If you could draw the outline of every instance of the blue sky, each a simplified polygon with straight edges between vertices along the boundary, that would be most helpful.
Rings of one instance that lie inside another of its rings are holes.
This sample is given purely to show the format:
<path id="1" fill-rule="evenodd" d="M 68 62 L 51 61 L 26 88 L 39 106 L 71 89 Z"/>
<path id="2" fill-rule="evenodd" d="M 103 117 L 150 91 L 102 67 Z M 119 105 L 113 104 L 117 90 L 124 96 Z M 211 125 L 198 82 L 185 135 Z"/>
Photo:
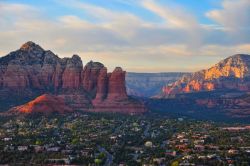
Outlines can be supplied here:
<path id="1" fill-rule="evenodd" d="M 250 1 L 248 0 L 133 0 L 38 0 L 34 1 L 28 0 L 8 0 L 4 1 L 0 1 L 0 56 L 4 56 L 9 52 L 18 48 L 25 42 L 31 40 L 39 44 L 46 49 L 50 49 L 61 57 L 70 56 L 73 54 L 77 54 L 81 56 L 84 64 L 91 60 L 103 62 L 110 70 L 119 65 L 128 71 L 147 72 L 190 71 L 194 71 L 206 68 L 220 60 L 231 55 L 239 53 L 250 53 Z"/>

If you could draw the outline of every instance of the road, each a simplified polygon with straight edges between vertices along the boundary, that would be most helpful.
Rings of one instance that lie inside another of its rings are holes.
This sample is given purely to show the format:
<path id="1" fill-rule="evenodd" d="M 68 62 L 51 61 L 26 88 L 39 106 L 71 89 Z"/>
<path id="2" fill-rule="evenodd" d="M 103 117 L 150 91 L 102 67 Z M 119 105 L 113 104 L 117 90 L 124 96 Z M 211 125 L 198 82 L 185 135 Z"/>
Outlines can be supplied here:
<path id="1" fill-rule="evenodd" d="M 106 158 L 107 157 L 104 165 L 107 166 L 111 166 L 113 162 L 113 156 L 104 148 L 100 146 L 98 146 L 98 148 L 99 152 L 104 153 L 106 154 Z"/>

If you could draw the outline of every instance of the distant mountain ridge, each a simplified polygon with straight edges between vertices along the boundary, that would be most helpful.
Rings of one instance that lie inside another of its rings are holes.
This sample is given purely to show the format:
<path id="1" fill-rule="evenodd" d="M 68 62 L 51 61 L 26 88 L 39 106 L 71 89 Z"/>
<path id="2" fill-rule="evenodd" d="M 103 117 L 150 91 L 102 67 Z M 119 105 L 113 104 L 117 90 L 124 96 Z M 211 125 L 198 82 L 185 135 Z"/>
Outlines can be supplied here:
<path id="1" fill-rule="evenodd" d="M 127 93 L 130 95 L 144 97 L 151 97 L 156 95 L 160 93 L 164 85 L 170 84 L 176 81 L 180 78 L 185 74 L 189 74 L 188 73 L 176 72 L 156 73 L 141 73 L 127 72 L 126 77 L 126 81 Z"/>
<path id="2" fill-rule="evenodd" d="M 173 95 L 180 93 L 187 93 L 203 91 L 208 91 L 224 89 L 223 90 L 229 89 L 243 91 L 250 91 L 250 55 L 244 54 L 238 54 L 229 57 L 221 61 L 215 65 L 208 69 L 199 71 L 191 74 L 192 75 L 186 75 L 181 78 L 175 82 L 171 85 L 164 86 L 161 95 L 158 97 L 165 97 Z"/>

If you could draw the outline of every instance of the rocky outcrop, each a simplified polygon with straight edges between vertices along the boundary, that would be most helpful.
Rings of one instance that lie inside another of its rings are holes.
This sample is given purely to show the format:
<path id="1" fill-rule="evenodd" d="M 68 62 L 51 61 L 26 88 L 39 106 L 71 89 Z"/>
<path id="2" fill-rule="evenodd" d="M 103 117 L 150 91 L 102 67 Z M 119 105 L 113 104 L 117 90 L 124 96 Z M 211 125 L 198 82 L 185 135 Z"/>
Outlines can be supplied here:
<path id="1" fill-rule="evenodd" d="M 114 100 L 114 99 L 118 100 L 123 99 L 127 99 L 127 96 L 125 82 L 125 76 L 126 72 L 121 69 L 123 68 L 118 67 L 109 75 L 108 98 L 110 100 Z"/>
<path id="2" fill-rule="evenodd" d="M 104 65 L 98 62 L 89 61 L 91 62 L 87 63 L 83 70 L 83 76 L 82 74 L 83 79 L 83 83 L 82 81 L 83 86 L 88 92 L 92 92 L 93 95 L 93 97 L 96 91 L 97 82 L 100 70 L 105 67 L 104 66 Z"/>
<path id="3" fill-rule="evenodd" d="M 96 107 L 100 108 L 97 103 L 104 102 L 108 112 L 119 112 L 119 109 L 115 108 L 116 105 L 120 105 L 119 108 L 124 110 L 121 112 L 130 112 L 134 104 L 134 108 L 133 112 L 137 112 L 136 107 L 140 107 L 141 103 L 129 101 L 126 91 L 125 82 L 125 72 L 119 66 L 111 73 L 107 73 L 107 69 L 102 63 L 90 61 L 84 68 L 81 59 L 78 55 L 74 55 L 70 58 L 60 58 L 52 52 L 44 50 L 38 45 L 32 42 L 27 42 L 19 49 L 9 54 L 4 57 L 0 58 L 0 103 L 6 105 L 1 108 L 9 108 L 18 104 L 27 102 L 27 100 L 38 96 L 42 94 L 49 93 L 60 97 L 70 107 L 75 110 L 87 111 Z M 130 108 L 125 106 L 130 104 Z M 123 103 L 126 99 L 126 104 Z M 138 112 L 142 112 L 140 109 Z"/>
<path id="4" fill-rule="evenodd" d="M 15 107 L 10 110 L 10 112 L 17 114 L 22 113 L 27 114 L 40 113 L 44 114 L 59 113 L 69 113 L 73 112 L 73 109 L 67 106 L 62 98 L 53 95 L 45 94 L 43 95 L 38 97 L 32 101 L 29 102 L 23 105 Z"/>
<path id="5" fill-rule="evenodd" d="M 107 98 L 108 92 L 108 84 L 109 80 L 107 72 L 107 68 L 105 67 L 101 69 L 100 72 L 99 77 L 98 75 L 97 86 L 97 90 L 95 100 L 97 100 L 101 101 Z"/>
<path id="6" fill-rule="evenodd" d="M 56 55 L 50 51 L 45 51 L 39 46 L 32 42 L 27 42 L 18 50 L 10 53 L 10 54 L 0 59 L 1 70 L 0 77 L 1 79 L 0 88 L 18 89 L 19 90 L 25 89 L 44 90 L 54 90 L 62 88 L 70 88 L 75 89 L 79 88 L 81 83 L 80 80 L 82 68 L 82 64 L 81 60 L 79 56 L 75 55 L 71 58 L 67 58 L 61 59 Z"/>
<path id="7" fill-rule="evenodd" d="M 162 97 L 176 94 L 181 93 L 186 93 L 204 91 L 220 90 L 221 89 L 225 90 L 228 89 L 232 89 L 242 91 L 250 91 L 250 56 L 243 54 L 239 54 L 230 57 L 222 61 L 210 68 L 206 70 L 202 70 L 189 75 L 184 76 L 180 79 L 171 85 L 170 86 L 166 86 L 162 88 L 162 93 L 163 91 Z"/>
<path id="8" fill-rule="evenodd" d="M 117 112 L 122 113 L 137 114 L 146 112 L 146 109 L 144 105 L 140 102 L 128 97 L 126 92 L 125 81 L 125 76 L 126 72 L 121 69 L 123 68 L 118 67 L 111 73 L 107 73 L 107 72 L 106 68 L 103 68 L 100 73 L 98 80 L 97 93 L 95 98 L 92 102 L 94 107 L 91 111 L 98 112 Z"/>
<path id="9" fill-rule="evenodd" d="M 77 89 L 81 87 L 81 74 L 83 66 L 82 63 L 81 58 L 77 55 L 73 55 L 72 58 L 67 58 L 65 59 L 66 63 L 65 62 L 65 67 L 64 71 L 62 75 L 62 88 L 65 89 L 69 88 Z"/>

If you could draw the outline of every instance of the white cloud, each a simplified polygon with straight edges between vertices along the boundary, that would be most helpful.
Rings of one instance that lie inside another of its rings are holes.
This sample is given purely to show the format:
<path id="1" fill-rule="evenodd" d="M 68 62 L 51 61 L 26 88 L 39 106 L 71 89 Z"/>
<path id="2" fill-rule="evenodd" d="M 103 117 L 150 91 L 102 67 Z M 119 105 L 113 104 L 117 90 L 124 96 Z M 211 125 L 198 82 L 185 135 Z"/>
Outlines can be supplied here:
<path id="1" fill-rule="evenodd" d="M 59 18 L 59 20 L 65 27 L 72 28 L 77 28 L 75 29 L 84 28 L 89 28 L 94 27 L 91 24 L 86 21 L 83 20 L 76 16 L 72 15 L 65 15 L 67 16 L 63 16 Z"/>
<path id="2" fill-rule="evenodd" d="M 142 18 L 126 11 L 115 11 L 97 6 L 88 4 L 73 0 L 68 6 L 87 14 L 95 21 L 89 21 L 73 14 L 60 16 L 56 19 L 44 18 L 44 12 L 31 6 L 20 4 L 15 4 L 0 2 L 0 34 L 1 56 L 9 52 L 16 49 L 23 43 L 29 40 L 36 42 L 46 49 L 50 49 L 61 56 L 70 56 L 75 53 L 81 56 L 84 63 L 92 59 L 96 61 L 102 61 L 111 71 L 116 65 L 121 66 L 130 71 L 179 71 L 191 71 L 203 68 L 202 66 L 210 65 L 222 58 L 239 52 L 248 53 L 250 41 L 242 42 L 242 37 L 236 36 L 229 37 L 224 31 L 224 25 L 200 25 L 198 21 L 190 13 L 175 6 L 170 7 L 160 4 L 156 1 L 148 0 L 142 0 L 141 6 L 165 20 L 165 24 L 156 23 L 143 20 Z"/>
<path id="3" fill-rule="evenodd" d="M 221 9 L 217 9 L 210 11 L 206 13 L 206 16 L 225 28 L 225 30 L 230 31 L 240 32 L 247 29 L 249 30 L 250 28 L 250 1 L 248 0 L 223 0 Z"/>
<path id="4" fill-rule="evenodd" d="M 202 44 L 203 32 L 202 26 L 200 25 L 194 15 L 191 14 L 183 8 L 179 6 L 175 6 L 171 5 L 169 6 L 160 4 L 153 0 L 144 0 L 141 2 L 143 7 L 154 13 L 163 19 L 167 28 L 174 29 L 180 29 L 184 32 L 184 36 L 188 39 L 189 39 L 186 43 L 190 48 L 191 49 L 198 47 Z"/>
<path id="5" fill-rule="evenodd" d="M 194 16 L 185 11 L 183 8 L 175 6 L 176 7 L 170 6 L 164 6 L 160 4 L 153 0 L 144 0 L 143 2 L 142 0 L 142 5 L 147 9 L 151 11 L 159 16 L 164 19 L 168 26 L 175 28 L 193 28 L 197 26 L 199 26 Z"/>

